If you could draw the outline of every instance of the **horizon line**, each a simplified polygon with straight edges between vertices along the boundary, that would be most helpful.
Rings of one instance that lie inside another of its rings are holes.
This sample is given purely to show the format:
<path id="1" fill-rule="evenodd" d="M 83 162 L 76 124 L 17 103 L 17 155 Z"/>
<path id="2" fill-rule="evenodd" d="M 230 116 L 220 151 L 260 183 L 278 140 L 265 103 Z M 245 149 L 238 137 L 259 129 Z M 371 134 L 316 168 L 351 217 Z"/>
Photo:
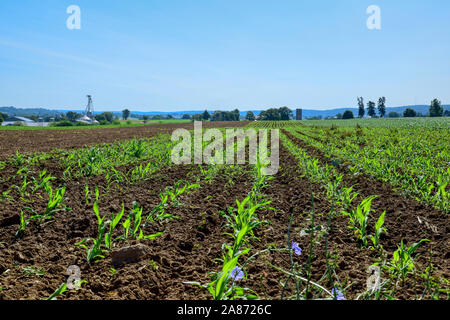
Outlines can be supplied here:
<path id="1" fill-rule="evenodd" d="M 148 110 L 134 109 L 130 107 L 123 107 L 123 109 L 119 110 L 104 109 L 104 108 L 99 109 L 94 107 L 96 113 L 99 112 L 122 112 L 122 110 L 127 109 L 132 112 L 151 113 L 171 113 L 194 112 L 204 112 L 205 110 L 210 111 L 231 111 L 237 109 L 241 112 L 250 111 L 263 111 L 272 108 L 279 108 L 284 106 L 276 107 L 258 108 L 250 109 L 247 107 L 241 110 L 239 107 L 227 108 L 219 109 L 221 108 L 213 108 L 196 109 L 194 106 L 193 109 L 186 108 L 182 110 L 167 111 L 155 110 Z M 85 107 L 69 107 L 62 109 L 63 108 L 41 107 L 27 107 L 5 106 L 1 106 L 0 108 L 10 108 L 10 107 L 18 109 L 40 109 L 52 111 L 66 112 L 71 111 L 84 111 Z M 304 108 L 298 107 L 292 108 L 288 106 L 287 107 L 292 110 L 301 109 L 304 111 L 330 111 L 342 109 L 358 109 L 358 106 L 346 107 L 328 107 L 325 109 L 319 107 L 317 108 L 312 107 Z M 391 106 L 386 106 L 386 108 L 398 108 L 420 106 L 429 106 L 429 104 L 411 104 L 407 105 Z M 442 106 L 450 106 L 450 104 L 441 103 Z"/>

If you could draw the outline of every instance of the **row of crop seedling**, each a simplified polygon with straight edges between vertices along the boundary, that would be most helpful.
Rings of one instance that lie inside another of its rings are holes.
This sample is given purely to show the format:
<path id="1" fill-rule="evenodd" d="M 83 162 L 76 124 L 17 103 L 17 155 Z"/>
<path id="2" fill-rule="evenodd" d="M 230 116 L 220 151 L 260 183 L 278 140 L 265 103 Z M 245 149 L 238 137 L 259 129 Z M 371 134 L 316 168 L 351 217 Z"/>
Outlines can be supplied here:
<path id="1" fill-rule="evenodd" d="M 35 154 L 34 157 L 29 158 L 17 152 L 16 157 L 8 161 L 14 161 L 17 165 L 24 164 L 8 179 L 11 181 L 18 181 L 17 184 L 10 185 L 9 189 L 3 192 L 0 198 L 1 201 L 14 201 L 13 193 L 15 192 L 19 199 L 21 199 L 26 203 L 32 203 L 31 196 L 35 195 L 41 199 L 47 199 L 46 207 L 42 210 L 33 208 L 29 205 L 22 210 L 19 215 L 20 219 L 19 228 L 15 235 L 18 238 L 22 236 L 28 225 L 32 222 L 36 222 L 40 225 L 53 219 L 58 211 L 68 211 L 71 209 L 64 205 L 66 189 L 66 187 L 53 187 L 52 182 L 57 178 L 47 173 L 46 169 L 42 170 L 36 176 L 30 168 L 31 166 L 25 165 L 25 163 L 38 162 L 39 156 Z"/>
<path id="2" fill-rule="evenodd" d="M 373 227 L 374 233 L 369 235 L 369 219 L 372 211 L 371 207 L 372 201 L 378 196 L 371 196 L 362 200 L 361 203 L 353 207 L 352 201 L 358 196 L 358 193 L 353 191 L 353 187 L 340 187 L 341 177 L 335 169 L 325 164 L 325 167 L 320 167 L 316 159 L 312 159 L 306 152 L 297 146 L 284 135 L 281 138 L 284 144 L 291 153 L 295 156 L 304 175 L 313 181 L 318 182 L 323 184 L 327 190 L 327 195 L 331 201 L 342 208 L 341 213 L 348 218 L 348 227 L 353 230 L 356 237 L 363 248 L 371 248 L 379 250 L 378 251 L 381 258 L 384 253 L 380 240 L 382 233 L 388 233 L 384 225 L 386 212 L 384 211 L 378 218 Z M 400 277 L 404 278 L 407 274 L 414 270 L 413 255 L 420 243 L 429 240 L 423 239 L 416 244 L 407 247 L 401 242 L 390 261 L 384 259 L 380 266 L 391 275 L 391 280 Z M 377 294 L 381 293 L 382 285 L 377 289 Z M 384 285 L 390 284 L 394 281 L 390 281 Z"/>
<path id="3" fill-rule="evenodd" d="M 69 178 L 73 175 L 71 173 L 75 167 L 84 176 L 96 175 L 100 173 L 104 173 L 108 189 L 114 183 L 118 184 L 135 185 L 143 181 L 151 179 L 155 172 L 171 163 L 171 152 L 173 145 L 169 135 L 161 135 L 157 137 L 145 140 L 133 140 L 126 142 L 115 143 L 107 148 L 101 146 L 97 146 L 84 150 L 88 154 L 83 156 L 83 152 L 72 154 L 64 160 L 66 168 L 66 174 Z M 117 167 L 129 164 L 133 164 L 138 163 L 136 166 L 129 169 Z M 203 141 L 203 149 L 209 144 L 205 141 Z M 146 163 L 139 163 L 145 160 L 151 160 Z"/>
<path id="4" fill-rule="evenodd" d="M 202 285 L 200 282 L 187 282 L 185 283 L 199 286 L 207 289 L 215 300 L 256 299 L 258 294 L 249 288 L 245 288 L 238 284 L 240 280 L 246 277 L 245 269 L 256 257 L 271 252 L 289 252 L 291 261 L 293 261 L 292 254 L 301 255 L 301 250 L 295 242 L 291 245 L 288 231 L 288 248 L 280 248 L 272 247 L 256 252 L 249 258 L 251 241 L 257 240 L 254 230 L 263 224 L 270 223 L 269 221 L 263 221 L 258 218 L 258 211 L 265 209 L 277 210 L 269 207 L 270 201 L 266 200 L 264 194 L 262 193 L 263 189 L 269 186 L 267 182 L 272 177 L 267 177 L 261 174 L 262 166 L 258 163 L 255 169 L 255 180 L 251 191 L 248 196 L 241 201 L 236 200 L 237 208 L 229 207 L 226 212 L 220 212 L 221 216 L 225 218 L 226 227 L 233 232 L 225 233 L 231 238 L 232 244 L 224 243 L 222 246 L 223 250 L 221 271 L 213 274 L 210 283 Z M 283 270 L 275 266 L 271 266 L 288 275 L 288 281 L 292 277 L 307 283 L 305 290 L 301 293 L 302 297 L 308 296 L 308 289 L 310 285 L 324 293 L 331 299 L 340 299 L 343 297 L 341 291 L 334 289 L 330 291 L 308 278 L 303 277 L 293 268 L 289 271 Z M 300 292 L 298 289 L 297 299 L 300 299 Z M 311 259 L 307 265 L 311 265 L 312 259 Z M 315 243 L 317 239 L 314 239 L 311 244 Z M 310 257 L 314 256 L 311 251 Z"/>
<path id="5" fill-rule="evenodd" d="M 248 125 L 249 127 L 260 128 L 270 128 L 274 129 L 279 128 L 293 127 L 297 127 L 299 126 L 301 127 L 306 125 L 299 121 L 256 121 L 258 122 L 253 122 Z"/>
<path id="6" fill-rule="evenodd" d="M 450 211 L 449 196 L 450 170 L 447 165 L 441 166 L 433 165 L 429 156 L 411 154 L 411 152 L 400 152 L 397 145 L 386 144 L 382 147 L 378 146 L 361 148 L 350 141 L 345 142 L 335 139 L 327 139 L 325 143 L 298 133 L 294 130 L 288 131 L 297 138 L 324 152 L 327 156 L 336 158 L 342 161 L 350 161 L 353 165 L 348 168 L 350 172 L 355 174 L 359 172 L 367 173 L 394 186 L 400 187 L 405 192 L 412 194 L 417 200 L 432 204 L 437 208 L 446 211 Z M 446 158 L 449 159 L 448 152 L 444 151 L 441 153 L 446 153 Z"/>
<path id="7" fill-rule="evenodd" d="M 75 244 L 85 249 L 88 263 L 104 258 L 105 253 L 113 249 L 113 243 L 118 240 L 126 241 L 132 239 L 143 239 L 148 240 L 153 239 L 162 234 L 163 233 L 159 233 L 148 235 L 144 235 L 141 224 L 143 217 L 142 218 L 143 209 L 139 207 L 137 203 L 133 203 L 133 208 L 123 223 L 122 221 L 123 233 L 119 236 L 114 236 L 117 227 L 124 216 L 125 210 L 122 204 L 122 210 L 116 215 L 113 214 L 111 220 L 106 220 L 106 216 L 100 216 L 98 205 L 97 201 L 95 201 L 93 209 L 97 219 L 97 238 L 93 239 L 89 238 L 84 239 Z M 87 243 L 92 242 L 92 246 L 88 247 Z"/>
<path id="8" fill-rule="evenodd" d="M 339 278 L 336 274 L 336 265 L 337 255 L 331 256 L 328 246 L 328 237 L 331 226 L 331 219 L 334 217 L 335 207 L 333 202 L 328 217 L 328 222 L 326 226 L 316 224 L 316 212 L 314 200 L 315 197 L 310 184 L 311 207 L 308 227 L 300 231 L 300 237 L 305 237 L 309 235 L 309 247 L 303 250 L 298 242 L 291 240 L 292 224 L 298 209 L 293 209 L 290 216 L 287 234 L 287 247 L 289 254 L 290 269 L 286 270 L 281 267 L 273 265 L 269 262 L 268 263 L 271 267 L 287 276 L 286 280 L 282 283 L 281 300 L 288 299 L 296 299 L 294 300 L 310 299 L 345 300 L 344 290 Z M 323 240 L 326 262 L 325 260 L 326 269 L 319 281 L 312 281 L 313 275 L 313 262 L 317 256 L 317 247 Z M 288 284 L 293 280 L 295 284 L 295 290 L 289 297 L 288 292 Z M 302 255 L 305 250 L 306 254 L 306 261 L 302 264 L 298 263 L 297 257 Z M 304 212 L 298 216 L 304 220 Z M 331 290 L 326 289 L 328 286 L 332 286 Z"/>
<path id="9" fill-rule="evenodd" d="M 361 151 L 369 157 L 376 156 L 378 159 L 397 160 L 393 158 L 399 158 L 399 164 L 406 165 L 403 170 L 414 170 L 414 168 L 422 168 L 430 171 L 434 167 L 442 169 L 447 167 L 450 155 L 445 148 L 444 140 L 448 140 L 443 133 L 430 132 L 430 130 L 415 132 L 405 130 L 379 129 L 364 129 L 328 130 L 318 130 L 311 128 L 302 128 L 301 131 L 294 131 L 310 137 L 312 136 L 322 142 L 332 142 L 333 145 L 348 149 L 359 150 L 359 138 L 363 136 L 365 143 L 365 149 Z"/>
<path id="10" fill-rule="evenodd" d="M 254 230 L 261 225 L 270 222 L 259 219 L 257 213 L 263 209 L 277 210 L 269 207 L 271 201 L 266 200 L 264 194 L 262 193 L 263 189 L 269 186 L 268 181 L 274 177 L 268 177 L 262 174 L 263 166 L 261 162 L 257 162 L 254 171 L 255 178 L 251 191 L 248 196 L 241 201 L 236 200 L 237 208 L 229 207 L 226 212 L 220 212 L 221 216 L 225 218 L 226 222 L 226 227 L 233 231 L 225 234 L 231 237 L 232 244 L 224 243 L 222 246 L 223 250 L 221 271 L 213 274 L 211 280 L 208 284 L 204 285 L 197 282 L 186 282 L 192 284 L 207 288 L 213 298 L 217 300 L 238 299 L 256 299 L 257 295 L 252 289 L 240 287 L 237 282 L 245 277 L 245 266 L 252 262 L 254 258 L 266 252 L 275 251 L 289 251 L 291 255 L 295 245 L 286 249 L 266 249 L 258 252 L 247 258 L 244 262 L 240 261 L 250 253 L 249 245 L 252 240 L 259 240 L 255 237 Z M 308 283 L 321 288 L 332 298 L 340 298 L 340 292 L 336 290 L 331 292 L 322 287 L 318 284 L 308 280 Z M 307 280 L 296 274 L 295 277 Z"/>
<path id="11" fill-rule="evenodd" d="M 33 154 L 26 154 L 16 151 L 16 154 L 3 163 L 6 164 L 4 165 L 9 164 L 18 168 L 20 168 L 26 166 L 32 167 L 35 166 L 42 164 L 47 160 L 57 156 L 56 155 L 61 151 L 56 150 L 56 151 L 48 153 L 38 153 L 34 152 Z"/>
<path id="12" fill-rule="evenodd" d="M 173 145 L 170 140 L 170 136 L 166 134 L 162 134 L 148 139 L 135 139 L 128 141 L 120 141 L 110 144 L 83 148 L 68 152 L 62 156 L 60 160 L 61 164 L 64 169 L 64 177 L 68 180 L 78 177 L 86 177 L 95 176 L 101 174 L 106 174 L 118 167 L 143 161 L 148 159 L 152 160 L 152 166 L 158 168 L 170 162 L 170 152 Z"/>
<path id="13" fill-rule="evenodd" d="M 443 166 L 448 162 L 449 153 L 445 148 L 445 144 L 450 138 L 450 134 L 448 130 L 443 130 L 439 131 L 426 129 L 418 130 L 383 128 L 372 129 L 359 127 L 351 128 L 344 128 L 332 127 L 328 129 L 322 129 L 307 127 L 303 127 L 300 132 L 319 139 L 323 140 L 324 137 L 334 140 L 333 143 L 338 142 L 344 144 L 357 144 L 359 137 L 364 137 L 366 142 L 366 146 L 387 151 L 394 149 L 401 156 L 411 156 L 412 160 L 418 159 L 418 164 L 422 157 L 428 158 L 436 167 Z"/>
<path id="14" fill-rule="evenodd" d="M 48 199 L 46 207 L 43 212 L 37 211 L 30 207 L 25 207 L 25 209 L 30 212 L 27 214 L 21 211 L 20 216 L 20 223 L 18 231 L 16 233 L 16 237 L 21 237 L 26 229 L 30 222 L 36 221 L 40 224 L 53 219 L 56 213 L 63 210 L 71 210 L 63 204 L 65 199 L 64 196 L 66 191 L 66 187 L 62 187 L 54 190 L 50 184 L 46 188 Z"/>
<path id="15" fill-rule="evenodd" d="M 47 175 L 47 170 L 43 170 L 36 175 L 34 175 L 30 168 L 25 166 L 18 169 L 8 180 L 12 184 L 3 194 L 5 195 L 1 198 L 4 200 L 9 197 L 6 196 L 12 192 L 12 191 L 16 191 L 19 197 L 23 198 L 31 194 L 35 194 L 37 191 L 42 190 L 48 192 L 48 190 L 51 186 L 51 181 L 57 179 L 48 173 Z M 13 182 L 16 181 L 16 183 Z"/>
<path id="16" fill-rule="evenodd" d="M 325 121 L 321 120 L 314 120 L 302 121 L 305 125 L 313 127 L 321 127 L 326 128 L 334 125 L 339 127 L 348 128 L 354 127 L 358 125 L 367 128 L 383 128 L 402 129 L 400 128 L 415 130 L 420 130 L 424 128 L 439 130 L 448 130 L 450 122 L 448 117 L 437 118 L 423 117 L 418 118 L 400 118 L 391 119 L 387 118 L 369 119 L 361 119 L 357 118 L 350 120 L 329 120 Z"/>
<path id="17" fill-rule="evenodd" d="M 374 235 L 367 234 L 370 214 L 372 210 L 371 207 L 372 202 L 377 196 L 371 196 L 362 200 L 354 209 L 352 201 L 358 196 L 358 193 L 353 191 L 353 186 L 349 187 L 342 186 L 343 175 L 338 173 L 335 167 L 327 164 L 320 166 L 317 159 L 313 158 L 302 149 L 296 145 L 283 134 L 281 138 L 284 144 L 287 148 L 296 158 L 299 166 L 304 175 L 309 179 L 324 186 L 327 192 L 327 197 L 338 204 L 342 209 L 341 213 L 348 217 L 349 221 L 349 228 L 354 230 L 356 236 L 361 243 L 363 247 L 368 247 L 368 241 L 371 240 L 374 248 L 380 248 L 379 240 L 382 232 L 387 232 L 384 227 L 385 211 L 380 215 L 374 227 Z"/>
<path id="18" fill-rule="evenodd" d="M 99 188 L 95 189 L 95 200 L 93 209 L 97 219 L 97 237 L 84 239 L 76 244 L 86 250 L 87 260 L 88 263 L 104 258 L 104 254 L 112 250 L 114 242 L 119 241 L 124 242 L 135 239 L 151 240 L 162 234 L 162 232 L 145 236 L 143 228 L 149 223 L 154 222 L 159 222 L 176 218 L 175 216 L 167 212 L 169 205 L 174 206 L 179 206 L 179 197 L 184 194 L 199 187 L 198 184 L 183 183 L 183 181 L 179 181 L 172 187 L 170 187 L 160 193 L 160 203 L 144 216 L 143 209 L 134 201 L 131 212 L 125 217 L 125 209 L 122 203 L 122 210 L 117 214 L 112 216 L 108 221 L 105 216 L 100 215 L 98 204 L 99 198 Z M 121 224 L 123 230 L 119 236 L 118 228 Z M 87 195 L 85 200 L 88 201 Z M 93 243 L 89 246 L 86 244 Z"/>
<path id="19" fill-rule="evenodd" d="M 267 186 L 267 181 L 268 177 L 262 174 L 263 167 L 259 161 L 255 167 L 255 180 L 250 194 L 241 201 L 236 200 L 237 208 L 229 207 L 226 212 L 220 212 L 221 216 L 225 218 L 226 222 L 226 227 L 233 232 L 226 233 L 232 240 L 232 244 L 224 243 L 222 247 L 223 251 L 221 262 L 222 262 L 221 271 L 213 274 L 211 280 L 208 284 L 203 284 L 196 282 L 186 282 L 186 284 L 198 285 L 203 288 L 207 288 L 214 300 L 233 300 L 241 298 L 252 299 L 257 299 L 256 295 L 249 289 L 240 287 L 237 282 L 244 277 L 244 271 L 239 265 L 239 258 L 248 254 L 251 250 L 247 246 L 252 239 L 256 239 L 254 233 L 254 229 L 260 225 L 268 222 L 259 220 L 257 215 L 257 211 L 268 206 L 271 202 L 265 200 L 260 191 Z"/>
<path id="20" fill-rule="evenodd" d="M 146 225 L 153 222 L 160 223 L 164 221 L 169 221 L 177 217 L 168 211 L 169 207 L 176 207 L 180 206 L 180 197 L 200 187 L 199 183 L 190 183 L 186 181 L 180 180 L 172 186 L 165 188 L 165 190 L 160 192 L 160 202 L 149 211 L 143 221 L 142 217 L 143 209 L 134 202 L 132 212 L 122 224 L 124 231 L 124 235 L 115 239 L 125 241 L 131 237 L 133 239 L 143 239 L 147 240 L 152 239 L 162 234 L 161 233 L 145 236 L 141 228 L 142 223 Z M 78 244 L 87 250 L 88 262 L 98 258 L 102 258 L 104 252 L 111 250 L 113 235 L 114 231 L 123 217 L 123 211 L 117 215 L 113 216 L 111 220 L 105 221 L 105 217 L 101 217 L 98 213 L 98 201 L 99 195 L 98 188 L 96 188 L 96 200 L 94 204 L 94 211 L 96 214 L 99 226 L 97 239 L 86 239 Z M 215 177 L 220 169 L 220 166 L 209 165 L 205 168 L 199 164 L 201 171 L 201 176 L 197 177 L 197 181 L 204 180 L 209 181 Z M 88 241 L 93 241 L 93 246 L 89 248 L 84 244 Z M 89 188 L 86 186 L 86 202 L 88 202 Z M 102 239 L 105 239 L 104 243 L 107 249 L 102 249 Z M 106 230 L 106 225 L 109 225 L 109 231 Z"/>
<path id="21" fill-rule="evenodd" d="M 101 174 L 106 174 L 107 178 L 112 181 L 117 180 L 132 184 L 148 178 L 158 169 L 170 163 L 170 153 L 173 145 L 168 134 L 162 134 L 155 137 L 144 139 L 134 139 L 127 141 L 119 141 L 109 144 L 86 147 L 70 151 L 62 150 L 56 150 L 46 153 L 28 155 L 17 152 L 15 156 L 11 158 L 6 162 L 18 168 L 18 172 L 9 179 L 13 179 L 18 175 L 26 171 L 31 171 L 34 166 L 45 164 L 47 160 L 54 159 L 58 161 L 63 169 L 63 178 L 67 181 L 74 178 L 95 176 Z M 119 167 L 140 162 L 152 159 L 146 166 L 140 165 L 124 174 L 116 169 Z"/>
<path id="22" fill-rule="evenodd" d="M 424 242 L 428 242 L 428 239 L 422 239 L 418 242 L 406 245 L 402 239 L 389 260 L 385 254 L 376 260 L 379 260 L 368 269 L 371 270 L 378 270 L 377 275 L 375 278 L 375 283 L 364 292 L 358 295 L 356 299 L 383 299 L 394 300 L 397 292 L 398 288 L 413 287 L 414 299 L 421 300 L 426 298 L 435 300 L 442 299 L 442 297 L 450 298 L 450 289 L 448 289 L 450 282 L 438 274 L 434 276 L 435 268 L 432 262 L 432 253 L 430 250 L 430 257 L 427 264 L 422 271 L 418 270 L 415 260 L 418 256 L 414 256 L 420 245 Z M 387 278 L 382 278 L 382 271 L 388 274 Z M 405 283 L 408 279 L 408 284 Z"/>

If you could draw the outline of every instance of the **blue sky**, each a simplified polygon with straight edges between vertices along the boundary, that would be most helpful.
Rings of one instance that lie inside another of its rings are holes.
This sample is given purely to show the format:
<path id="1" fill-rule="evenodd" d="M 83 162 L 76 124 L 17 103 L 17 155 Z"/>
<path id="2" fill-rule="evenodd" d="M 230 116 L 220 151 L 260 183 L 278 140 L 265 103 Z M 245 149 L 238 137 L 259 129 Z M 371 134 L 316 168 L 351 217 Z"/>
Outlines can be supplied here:
<path id="1" fill-rule="evenodd" d="M 41 107 L 56 109 L 84 109 L 87 94 L 93 94 L 95 108 L 103 110 L 122 110 L 125 106 L 137 111 L 167 111 L 239 108 L 244 110 L 283 106 L 311 109 L 330 109 L 336 107 L 355 107 L 357 95 L 374 101 L 386 95 L 388 106 L 427 104 L 434 98 L 450 104 L 450 1 L 362 0 L 281 0 L 277 1 L 231 0 L 131 0 L 39 0 L 1 0 L 0 5 L 0 106 Z M 381 30 L 369 30 L 366 26 L 368 5 L 378 5 L 381 10 Z M 81 8 L 81 30 L 67 30 L 67 7 L 74 4 Z"/>

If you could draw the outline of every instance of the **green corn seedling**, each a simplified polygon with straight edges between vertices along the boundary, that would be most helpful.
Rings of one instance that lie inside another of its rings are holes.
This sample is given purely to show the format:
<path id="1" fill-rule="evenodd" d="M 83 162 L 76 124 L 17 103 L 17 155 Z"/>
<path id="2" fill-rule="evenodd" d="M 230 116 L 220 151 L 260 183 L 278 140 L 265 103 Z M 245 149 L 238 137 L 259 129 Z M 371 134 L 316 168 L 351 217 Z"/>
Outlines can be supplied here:
<path id="1" fill-rule="evenodd" d="M 198 184 L 187 184 L 187 183 L 182 186 L 181 187 L 182 181 L 178 181 L 173 188 L 169 188 L 166 192 L 169 197 L 171 201 L 173 206 L 177 207 L 179 204 L 178 197 L 184 193 L 190 190 L 195 189 L 200 187 L 200 185 Z"/>
<path id="2" fill-rule="evenodd" d="M 370 237 L 375 248 L 383 247 L 379 244 L 380 238 L 382 232 L 386 232 L 386 228 L 383 227 L 384 224 L 386 211 L 384 211 L 380 216 L 375 225 L 375 233 L 372 237 L 372 234 Z"/>
<path id="3" fill-rule="evenodd" d="M 40 189 L 44 189 L 47 193 L 49 193 L 51 188 L 51 183 L 50 185 L 51 180 L 55 180 L 57 178 L 50 175 L 45 176 L 47 172 L 45 169 L 40 173 L 38 178 L 33 178 L 32 183 L 33 181 L 34 186 L 32 192 L 33 193 Z"/>
<path id="4" fill-rule="evenodd" d="M 57 297 L 61 295 L 62 294 L 67 291 L 67 284 L 65 283 L 63 283 L 54 293 L 47 298 L 42 300 L 57 300 Z"/>
<path id="5" fill-rule="evenodd" d="M 53 189 L 49 186 L 48 193 L 48 197 L 49 197 L 45 211 L 41 214 L 37 213 L 33 208 L 27 207 L 33 214 L 29 220 L 38 220 L 40 224 L 45 220 L 51 220 L 55 214 L 59 211 L 64 209 L 63 201 L 65 200 L 64 196 L 66 189 L 66 187 L 59 188 L 54 194 Z"/>
<path id="6" fill-rule="evenodd" d="M 124 205 L 122 202 L 122 209 L 120 213 L 118 213 L 115 217 L 113 214 L 111 221 L 109 221 L 109 232 L 105 234 L 105 240 L 104 238 L 105 246 L 108 250 L 112 249 L 113 238 L 113 233 L 117 225 L 118 225 L 122 218 L 124 214 L 125 208 L 124 210 Z"/>
<path id="7" fill-rule="evenodd" d="M 342 191 L 340 197 L 340 201 L 342 205 L 343 208 L 347 210 L 347 209 L 351 207 L 352 202 L 358 195 L 358 193 L 357 192 L 353 192 L 353 186 L 351 187 L 346 187 L 342 188 Z"/>
<path id="8" fill-rule="evenodd" d="M 124 230 L 124 234 L 123 239 L 126 240 L 129 238 L 134 239 L 139 239 L 150 240 L 155 238 L 163 234 L 163 232 L 158 233 L 150 235 L 144 235 L 143 231 L 141 228 L 143 208 L 140 208 L 136 202 L 134 202 L 132 212 L 128 216 L 126 220 L 123 224 Z"/>
<path id="9" fill-rule="evenodd" d="M 27 194 L 27 188 L 32 182 L 27 181 L 27 174 L 25 174 L 24 176 L 23 174 L 23 179 L 21 185 L 16 187 L 20 195 L 22 196 L 26 194 Z"/>
<path id="10" fill-rule="evenodd" d="M 368 221 L 371 210 L 371 204 L 373 200 L 378 196 L 370 196 L 362 201 L 357 207 L 357 208 L 349 212 L 343 211 L 341 212 L 349 218 L 349 224 L 350 224 L 349 228 L 355 231 L 355 235 L 361 240 L 364 247 L 367 247 L 368 243 L 367 238 L 367 233 L 366 233 L 368 225 Z"/>
<path id="11" fill-rule="evenodd" d="M 2 192 L 1 199 L 2 201 L 9 200 L 7 201 L 13 200 L 13 197 L 8 194 L 12 191 L 10 190 L 6 190 L 8 191 Z"/>
<path id="12" fill-rule="evenodd" d="M 166 214 L 164 209 L 168 207 L 168 203 L 169 195 L 165 193 L 160 193 L 161 202 L 148 214 L 146 220 L 149 221 L 161 221 L 165 219 L 169 219 L 173 218 L 173 215 L 167 214 Z"/>
<path id="13" fill-rule="evenodd" d="M 430 241 L 427 239 L 423 239 L 416 243 L 415 243 L 408 247 L 403 244 L 403 239 L 397 249 L 394 253 L 391 261 L 389 269 L 394 276 L 401 277 L 403 282 L 408 273 L 412 272 L 415 268 L 414 261 L 412 256 L 422 242 Z"/>
<path id="14" fill-rule="evenodd" d="M 56 212 L 60 210 L 59 208 L 62 204 L 64 200 L 64 195 L 66 190 L 66 186 L 61 188 L 57 189 L 56 193 L 53 193 L 53 189 L 51 188 L 48 189 L 49 200 L 48 201 L 47 206 L 43 215 L 44 219 L 51 219 Z"/>
<path id="15" fill-rule="evenodd" d="M 16 238 L 18 238 L 22 236 L 25 230 L 29 223 L 29 221 L 25 219 L 24 215 L 23 210 L 21 210 L 20 217 L 20 221 L 19 228 L 15 235 Z"/>
<path id="16" fill-rule="evenodd" d="M 84 190 L 85 198 L 85 202 L 87 206 L 89 203 L 89 198 L 90 192 L 89 185 L 87 184 L 85 184 Z"/>
<path id="17" fill-rule="evenodd" d="M 12 162 L 15 166 L 20 167 L 22 167 L 25 163 L 26 161 L 23 154 L 20 154 L 17 150 L 16 153 L 15 157 L 13 157 Z"/>
<path id="18" fill-rule="evenodd" d="M 232 298 L 234 294 L 233 286 L 229 286 L 229 282 L 233 282 L 231 275 L 232 272 L 237 265 L 237 262 L 240 256 L 247 254 L 251 249 L 246 249 L 234 254 L 236 255 L 230 260 L 224 263 L 223 267 L 221 272 L 215 276 L 213 280 L 208 284 L 208 289 L 212 296 L 214 300 L 226 300 Z"/>
<path id="19" fill-rule="evenodd" d="M 87 262 L 90 263 L 96 259 L 104 258 L 103 254 L 105 251 L 101 249 L 101 247 L 106 231 L 107 223 L 105 223 L 105 217 L 101 217 L 99 212 L 98 204 L 96 200 L 93 207 L 94 212 L 97 218 L 97 224 L 98 234 L 96 239 L 87 238 L 75 244 L 81 247 L 86 250 L 87 258 Z M 84 244 L 91 241 L 93 242 L 93 246 L 90 248 Z"/>

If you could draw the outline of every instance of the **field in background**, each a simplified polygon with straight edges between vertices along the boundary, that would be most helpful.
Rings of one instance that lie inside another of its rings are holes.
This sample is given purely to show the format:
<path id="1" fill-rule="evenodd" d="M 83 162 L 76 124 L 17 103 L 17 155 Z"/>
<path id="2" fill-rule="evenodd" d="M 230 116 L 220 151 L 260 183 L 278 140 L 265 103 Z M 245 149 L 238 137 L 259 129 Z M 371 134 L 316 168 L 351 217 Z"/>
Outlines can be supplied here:
<path id="1" fill-rule="evenodd" d="M 107 126 L 70 127 L 70 129 L 59 128 L 35 130 L 10 130 L 0 131 L 0 160 L 14 155 L 17 151 L 21 153 L 46 152 L 56 149 L 70 149 L 102 143 L 110 143 L 116 140 L 129 140 L 135 137 L 140 138 L 151 137 L 159 133 L 166 133 L 171 132 L 177 128 L 193 129 L 193 123 L 189 121 L 187 122 L 181 122 L 165 124 L 139 125 Z M 215 127 L 236 126 L 244 126 L 248 123 L 243 121 L 241 122 L 204 122 L 203 128 Z"/>
<path id="2" fill-rule="evenodd" d="M 100 129 L 104 128 L 106 129 L 110 128 L 133 127 L 161 124 L 180 124 L 189 123 L 192 121 L 190 120 L 175 119 L 169 120 L 148 120 L 145 124 L 142 120 L 133 119 L 129 120 L 119 120 L 120 124 L 116 125 L 112 124 L 104 125 L 94 125 L 74 126 L 62 127 L 50 126 L 46 127 L 32 126 L 0 126 L 0 131 L 4 130 L 5 131 L 30 130 L 67 130 L 90 129 Z"/>
<path id="3" fill-rule="evenodd" d="M 310 126 L 323 126 L 327 127 L 335 125 L 338 126 L 350 127 L 358 125 L 365 127 L 377 127 L 384 128 L 388 127 L 397 128 L 403 127 L 408 128 L 419 127 L 440 128 L 450 130 L 450 117 L 429 118 L 431 117 L 421 117 L 419 118 L 399 118 L 377 119 L 363 119 L 341 120 L 314 120 L 300 121 L 304 124 Z"/>

